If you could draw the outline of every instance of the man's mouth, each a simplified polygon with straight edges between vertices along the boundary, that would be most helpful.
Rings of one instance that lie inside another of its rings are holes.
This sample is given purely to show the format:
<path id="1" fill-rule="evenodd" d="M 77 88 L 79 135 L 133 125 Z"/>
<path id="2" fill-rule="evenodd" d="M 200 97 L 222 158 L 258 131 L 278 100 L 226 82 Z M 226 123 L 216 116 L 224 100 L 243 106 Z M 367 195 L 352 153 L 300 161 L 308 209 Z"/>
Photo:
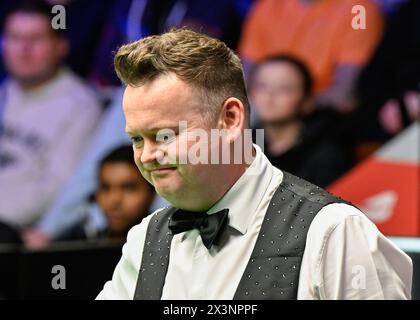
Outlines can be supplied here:
<path id="1" fill-rule="evenodd" d="M 157 168 L 149 170 L 151 172 L 164 172 L 171 171 L 176 169 L 176 167 L 161 167 Z"/>

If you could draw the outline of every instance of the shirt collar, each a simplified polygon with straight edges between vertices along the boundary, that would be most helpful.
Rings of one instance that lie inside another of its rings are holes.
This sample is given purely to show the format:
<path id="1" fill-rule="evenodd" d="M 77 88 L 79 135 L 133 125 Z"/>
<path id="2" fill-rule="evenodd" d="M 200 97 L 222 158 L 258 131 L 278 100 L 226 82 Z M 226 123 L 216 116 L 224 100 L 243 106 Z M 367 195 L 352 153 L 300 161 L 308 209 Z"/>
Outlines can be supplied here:
<path id="1" fill-rule="evenodd" d="M 247 232 L 250 223 L 255 214 L 257 209 L 263 198 L 270 183 L 274 172 L 271 164 L 258 145 L 253 144 L 256 154 L 254 159 L 251 164 L 222 198 L 211 207 L 207 212 L 211 214 L 226 208 L 229 208 L 229 221 L 228 225 L 243 234 Z M 180 240 L 183 241 L 186 235 L 185 233 Z"/>

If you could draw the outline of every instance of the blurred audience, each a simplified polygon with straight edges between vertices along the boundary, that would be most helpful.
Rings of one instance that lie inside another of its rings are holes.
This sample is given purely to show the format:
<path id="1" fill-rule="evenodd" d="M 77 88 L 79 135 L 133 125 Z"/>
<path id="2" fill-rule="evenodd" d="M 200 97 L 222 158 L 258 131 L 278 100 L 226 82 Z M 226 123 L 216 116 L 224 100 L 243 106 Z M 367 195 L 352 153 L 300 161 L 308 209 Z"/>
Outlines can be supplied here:
<path id="1" fill-rule="evenodd" d="M 249 70 L 252 65 L 270 56 L 281 54 L 293 55 L 303 61 L 309 68 L 314 78 L 314 91 L 317 105 L 332 107 L 344 113 L 348 113 L 356 108 L 356 100 L 354 94 L 356 80 L 362 67 L 366 64 L 381 37 L 383 25 L 382 17 L 380 12 L 374 3 L 368 0 L 292 0 L 286 1 L 266 0 L 256 2 L 245 22 L 243 33 L 239 48 L 240 53 L 244 60 L 245 70 Z M 366 29 L 352 29 L 352 20 L 355 16 L 351 9 L 356 5 L 362 5 L 366 10 Z"/>
<path id="2" fill-rule="evenodd" d="M 251 101 L 255 109 L 260 123 L 257 127 L 263 128 L 265 141 L 264 151 L 271 163 L 275 166 L 296 175 L 320 186 L 325 187 L 336 179 L 351 166 L 351 156 L 340 143 L 334 129 L 337 125 L 339 116 L 328 110 L 321 110 L 309 111 L 313 108 L 312 79 L 308 69 L 303 63 L 292 57 L 283 55 L 266 59 L 256 65 L 251 72 L 249 89 Z"/>
<path id="3" fill-rule="evenodd" d="M 69 70 L 63 67 L 63 61 L 69 49 L 68 41 L 60 31 L 52 29 L 50 21 L 51 8 L 42 1 L 24 1 L 7 15 L 4 26 L 3 51 L 4 62 L 9 76 L 1 86 L 0 143 L 0 220 L 16 227 L 26 227 L 34 224 L 48 207 L 71 174 L 93 131 L 101 112 L 101 108 L 95 96 L 83 82 Z"/>
<path id="4" fill-rule="evenodd" d="M 132 145 L 125 145 L 114 150 L 100 161 L 98 176 L 99 186 L 96 192 L 95 199 L 106 219 L 106 225 L 98 228 L 92 216 L 88 214 L 81 222 L 67 230 L 59 238 L 59 240 L 75 240 L 104 238 L 115 238 L 124 239 L 130 228 L 139 223 L 144 217 L 150 213 L 149 209 L 154 197 L 154 187 L 144 179 L 136 166 L 134 160 Z"/>

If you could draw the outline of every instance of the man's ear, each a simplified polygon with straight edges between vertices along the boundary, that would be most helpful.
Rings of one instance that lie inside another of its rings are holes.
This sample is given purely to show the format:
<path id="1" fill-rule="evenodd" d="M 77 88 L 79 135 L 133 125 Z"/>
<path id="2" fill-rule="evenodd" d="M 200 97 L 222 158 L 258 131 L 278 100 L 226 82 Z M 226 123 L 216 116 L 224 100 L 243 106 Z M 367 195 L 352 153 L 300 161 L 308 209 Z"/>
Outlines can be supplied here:
<path id="1" fill-rule="evenodd" d="M 240 136 L 241 136 L 246 124 L 245 123 L 246 119 L 245 110 L 243 103 L 238 99 L 233 97 L 230 97 L 224 101 L 221 111 L 219 121 L 219 128 L 223 129 L 228 131 L 228 138 L 229 142 L 233 142 Z"/>
<path id="2" fill-rule="evenodd" d="M 224 101 L 221 111 L 220 115 L 219 124 L 222 129 L 233 130 L 243 130 L 245 127 L 246 116 L 245 113 L 245 108 L 243 104 L 238 98 L 230 97 Z"/>

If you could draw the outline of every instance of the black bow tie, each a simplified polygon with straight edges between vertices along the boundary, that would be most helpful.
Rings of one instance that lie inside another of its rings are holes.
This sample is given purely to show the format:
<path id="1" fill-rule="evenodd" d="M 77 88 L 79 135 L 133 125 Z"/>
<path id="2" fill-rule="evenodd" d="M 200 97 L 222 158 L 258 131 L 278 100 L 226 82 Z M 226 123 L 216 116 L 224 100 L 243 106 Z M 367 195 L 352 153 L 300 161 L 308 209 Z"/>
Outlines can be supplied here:
<path id="1" fill-rule="evenodd" d="M 172 234 L 176 234 L 193 229 L 198 229 L 200 233 L 203 243 L 209 250 L 213 244 L 218 244 L 221 236 L 228 222 L 228 215 L 229 209 L 224 209 L 212 214 L 208 214 L 205 212 L 192 212 L 179 209 L 173 214 L 169 223 L 169 228 L 172 232 Z"/>

